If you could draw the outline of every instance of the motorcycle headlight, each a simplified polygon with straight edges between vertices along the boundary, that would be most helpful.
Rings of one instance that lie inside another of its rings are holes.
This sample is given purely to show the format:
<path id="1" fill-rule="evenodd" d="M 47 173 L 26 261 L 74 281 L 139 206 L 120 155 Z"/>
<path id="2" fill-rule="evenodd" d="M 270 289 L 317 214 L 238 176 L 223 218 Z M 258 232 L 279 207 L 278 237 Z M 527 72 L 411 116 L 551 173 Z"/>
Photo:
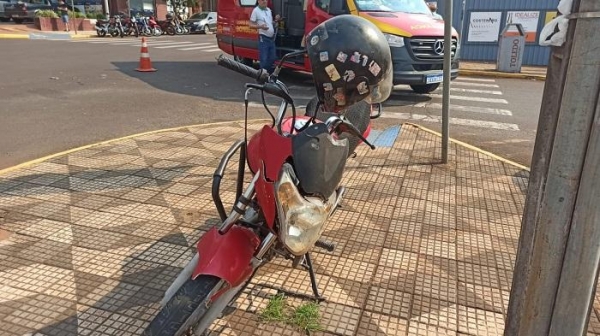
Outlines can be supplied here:
<path id="1" fill-rule="evenodd" d="M 383 35 L 384 35 L 390 47 L 403 47 L 405 46 L 404 39 L 403 37 L 391 34 L 384 33 Z"/>
<path id="2" fill-rule="evenodd" d="M 283 168 L 278 180 L 275 185 L 276 191 L 277 208 L 280 221 L 280 239 L 293 255 L 300 256 L 308 252 L 319 238 L 329 215 L 335 199 L 335 193 L 330 196 L 330 199 L 325 202 L 318 198 L 314 197 L 303 197 L 300 193 L 294 182 L 293 172 L 292 167 L 286 164 Z"/>

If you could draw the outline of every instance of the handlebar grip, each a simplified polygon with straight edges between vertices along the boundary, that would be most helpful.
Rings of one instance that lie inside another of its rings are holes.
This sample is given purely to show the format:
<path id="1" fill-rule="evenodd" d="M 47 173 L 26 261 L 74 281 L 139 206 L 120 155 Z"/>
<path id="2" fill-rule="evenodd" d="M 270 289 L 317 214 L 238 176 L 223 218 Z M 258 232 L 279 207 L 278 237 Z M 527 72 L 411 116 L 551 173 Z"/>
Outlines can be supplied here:
<path id="1" fill-rule="evenodd" d="M 257 82 L 262 84 L 267 82 L 269 77 L 268 72 L 262 69 L 258 70 L 255 69 L 235 61 L 226 57 L 220 54 L 217 60 L 217 64 L 224 67 L 237 72 L 244 75 L 252 78 L 256 80 Z"/>

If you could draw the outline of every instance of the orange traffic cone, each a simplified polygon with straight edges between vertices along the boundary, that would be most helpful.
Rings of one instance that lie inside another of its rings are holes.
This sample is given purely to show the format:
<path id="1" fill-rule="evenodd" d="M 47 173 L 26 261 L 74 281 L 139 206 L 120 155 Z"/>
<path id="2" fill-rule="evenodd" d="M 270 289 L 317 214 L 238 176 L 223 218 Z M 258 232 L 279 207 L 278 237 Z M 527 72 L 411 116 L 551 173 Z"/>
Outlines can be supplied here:
<path id="1" fill-rule="evenodd" d="M 141 72 L 152 72 L 157 71 L 156 69 L 152 67 L 151 61 L 149 56 L 147 43 L 145 37 L 142 37 L 142 43 L 140 61 L 139 67 L 135 70 Z"/>

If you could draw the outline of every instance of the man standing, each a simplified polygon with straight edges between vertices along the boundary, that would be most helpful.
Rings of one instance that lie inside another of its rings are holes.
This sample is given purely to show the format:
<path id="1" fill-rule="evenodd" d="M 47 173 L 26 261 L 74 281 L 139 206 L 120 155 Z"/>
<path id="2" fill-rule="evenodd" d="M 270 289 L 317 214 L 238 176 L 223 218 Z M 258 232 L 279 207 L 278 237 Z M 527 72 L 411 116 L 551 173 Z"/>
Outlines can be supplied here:
<path id="1" fill-rule="evenodd" d="M 429 2 L 425 1 L 428 6 L 435 20 L 443 20 L 443 18 L 441 15 L 437 13 L 437 2 Z"/>
<path id="2" fill-rule="evenodd" d="M 258 0 L 258 6 L 254 8 L 250 17 L 250 21 L 249 26 L 258 29 L 259 37 L 258 35 L 259 62 L 261 68 L 266 70 L 271 74 L 273 70 L 273 65 L 277 57 L 276 55 L 275 42 L 275 34 L 274 23 L 280 20 L 280 15 L 275 15 L 275 22 L 274 22 L 271 11 L 267 6 L 268 0 Z"/>
<path id="3" fill-rule="evenodd" d="M 69 23 L 68 8 L 64 1 L 60 0 L 62 1 L 59 1 L 57 8 L 60 14 L 61 19 L 65 26 L 64 32 L 65 31 L 69 32 Z"/>

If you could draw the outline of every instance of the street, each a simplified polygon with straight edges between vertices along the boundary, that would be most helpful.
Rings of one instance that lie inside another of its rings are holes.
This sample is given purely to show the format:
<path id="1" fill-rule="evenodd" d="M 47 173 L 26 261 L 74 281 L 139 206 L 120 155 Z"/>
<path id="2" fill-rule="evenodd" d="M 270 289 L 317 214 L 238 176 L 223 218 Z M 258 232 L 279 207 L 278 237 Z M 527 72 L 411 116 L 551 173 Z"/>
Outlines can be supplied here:
<path id="1" fill-rule="evenodd" d="M 157 72 L 143 73 L 135 71 L 139 63 L 141 41 L 132 37 L 67 40 L 1 40 L 0 56 L 4 63 L 0 91 L 0 113 L 2 120 L 0 127 L 0 169 L 58 152 L 100 141 L 158 129 L 220 121 L 243 119 L 243 95 L 246 78 L 216 65 L 214 58 L 220 54 L 214 35 L 155 36 L 148 39 L 150 57 Z M 462 77 L 453 83 L 451 90 L 450 136 L 524 165 L 530 164 L 544 83 L 530 80 Z M 408 121 L 439 131 L 441 127 L 441 88 L 428 95 L 413 94 L 408 87 L 398 86 L 385 104 L 383 117 L 375 121 L 376 128 Z M 311 76 L 302 73 L 284 72 L 281 79 L 289 85 L 298 105 L 304 106 L 313 95 Z M 254 94 L 249 113 L 250 118 L 266 118 L 258 96 Z M 268 98 L 268 104 L 273 107 L 278 101 Z"/>

